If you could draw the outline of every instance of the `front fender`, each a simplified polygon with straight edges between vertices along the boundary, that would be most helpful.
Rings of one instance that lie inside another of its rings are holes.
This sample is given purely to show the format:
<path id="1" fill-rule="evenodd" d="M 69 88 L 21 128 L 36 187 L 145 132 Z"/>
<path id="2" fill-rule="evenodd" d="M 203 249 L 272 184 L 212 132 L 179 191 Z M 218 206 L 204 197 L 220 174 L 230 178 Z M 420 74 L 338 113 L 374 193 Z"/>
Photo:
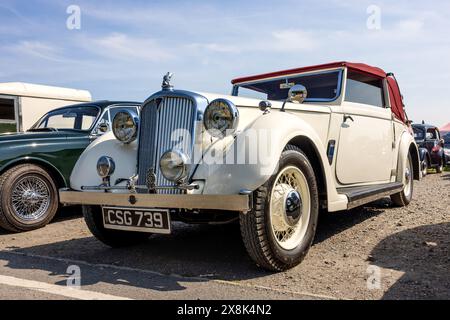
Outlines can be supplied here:
<path id="1" fill-rule="evenodd" d="M 203 194 L 237 194 L 243 190 L 253 191 L 265 183 L 277 170 L 278 163 L 281 153 L 289 142 L 296 137 L 304 137 L 310 140 L 314 146 L 323 164 L 328 163 L 325 153 L 326 148 L 316 132 L 309 124 L 300 117 L 289 113 L 273 111 L 258 118 L 236 136 L 233 142 L 228 146 L 222 159 L 216 156 L 213 160 L 222 160 L 217 163 L 211 163 L 212 157 L 205 157 L 198 167 L 193 177 L 194 180 L 205 180 Z M 332 181 L 330 166 L 323 166 L 327 181 Z M 330 114 L 321 114 L 327 122 Z"/>
<path id="2" fill-rule="evenodd" d="M 81 186 L 97 186 L 101 184 L 102 180 L 97 173 L 96 165 L 98 160 L 101 156 L 108 156 L 112 158 L 116 164 L 114 173 L 111 177 L 111 181 L 114 186 L 116 179 L 127 179 L 134 175 L 136 171 L 137 155 L 137 149 L 138 145 L 136 140 L 129 144 L 124 144 L 116 139 L 113 133 L 110 132 L 95 140 L 92 144 L 91 143 L 81 155 L 74 168 L 71 175 L 70 181 L 72 189 L 81 191 Z"/>

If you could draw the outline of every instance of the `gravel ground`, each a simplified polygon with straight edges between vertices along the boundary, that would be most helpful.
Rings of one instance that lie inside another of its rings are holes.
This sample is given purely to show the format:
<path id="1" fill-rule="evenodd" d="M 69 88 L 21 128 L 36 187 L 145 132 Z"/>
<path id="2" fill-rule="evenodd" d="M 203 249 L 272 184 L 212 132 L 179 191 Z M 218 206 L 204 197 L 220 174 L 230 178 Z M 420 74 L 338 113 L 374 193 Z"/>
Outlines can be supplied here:
<path id="1" fill-rule="evenodd" d="M 82 279 L 83 288 L 127 297 L 161 299 L 188 298 L 285 299 L 330 298 L 345 299 L 450 299 L 450 172 L 441 175 L 431 174 L 420 182 L 415 182 L 414 201 L 407 208 L 396 208 L 386 199 L 346 212 L 321 215 L 315 242 L 304 262 L 299 266 L 287 272 L 275 274 L 261 271 L 248 258 L 240 238 L 239 227 L 235 225 L 221 226 L 190 226 L 176 223 L 172 236 L 154 236 L 147 243 L 128 249 L 109 249 L 91 236 L 77 210 L 64 210 L 56 221 L 43 229 L 21 234 L 0 233 L 0 274 L 48 282 L 60 283 L 66 277 L 65 266 L 80 261 L 89 271 Z M 17 298 L 21 291 L 13 290 L 0 286 L 0 298 L 6 299 Z"/>

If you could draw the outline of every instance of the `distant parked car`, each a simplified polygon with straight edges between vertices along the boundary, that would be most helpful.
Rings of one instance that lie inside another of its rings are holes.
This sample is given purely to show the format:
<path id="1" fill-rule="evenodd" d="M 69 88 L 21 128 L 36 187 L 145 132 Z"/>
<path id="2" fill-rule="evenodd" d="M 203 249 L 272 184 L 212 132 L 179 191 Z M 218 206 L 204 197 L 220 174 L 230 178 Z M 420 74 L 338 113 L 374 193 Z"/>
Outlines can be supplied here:
<path id="1" fill-rule="evenodd" d="M 444 141 L 441 137 L 439 130 L 436 126 L 425 124 L 413 124 L 414 136 L 417 144 L 419 148 L 419 152 L 422 166 L 422 174 L 424 177 L 427 173 L 427 170 L 431 168 L 436 169 L 437 173 L 441 173 L 446 162 L 444 151 Z"/>
<path id="2" fill-rule="evenodd" d="M 90 143 L 98 137 L 111 130 L 111 120 L 120 111 L 138 112 L 140 102 L 120 102 L 100 101 L 63 107 L 49 112 L 40 119 L 25 133 L 9 134 L 0 135 L 0 227 L 13 232 L 27 231 L 43 227 L 52 220 L 59 206 L 58 188 L 69 187 L 69 178 L 73 168 L 80 155 Z"/>
<path id="3" fill-rule="evenodd" d="M 450 166 L 450 132 L 448 132 L 444 135 L 443 136 L 444 142 L 444 146 L 445 162 L 447 166 Z"/>

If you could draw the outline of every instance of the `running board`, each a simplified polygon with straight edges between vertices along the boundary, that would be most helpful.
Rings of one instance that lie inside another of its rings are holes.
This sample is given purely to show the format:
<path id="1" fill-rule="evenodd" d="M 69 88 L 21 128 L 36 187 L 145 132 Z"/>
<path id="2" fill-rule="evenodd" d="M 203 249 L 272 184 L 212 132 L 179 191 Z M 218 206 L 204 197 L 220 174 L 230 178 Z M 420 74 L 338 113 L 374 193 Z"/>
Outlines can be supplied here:
<path id="1" fill-rule="evenodd" d="M 341 188 L 337 189 L 337 193 L 346 195 L 348 199 L 348 209 L 350 209 L 372 202 L 382 198 L 403 191 L 403 184 L 398 182 L 393 182 L 395 183 L 390 183 L 378 185 L 365 186 L 351 187 Z"/>

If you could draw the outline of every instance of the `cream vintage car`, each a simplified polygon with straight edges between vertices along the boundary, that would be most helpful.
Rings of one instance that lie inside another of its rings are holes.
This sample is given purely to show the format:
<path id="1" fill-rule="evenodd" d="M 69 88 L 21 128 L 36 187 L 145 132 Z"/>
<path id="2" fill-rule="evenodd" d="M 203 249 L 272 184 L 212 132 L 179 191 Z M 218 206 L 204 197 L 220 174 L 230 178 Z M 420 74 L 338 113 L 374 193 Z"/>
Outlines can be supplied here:
<path id="1" fill-rule="evenodd" d="M 133 244 L 146 239 L 150 233 L 171 234 L 171 222 L 176 220 L 191 223 L 224 223 L 239 220 L 244 243 L 251 258 L 264 269 L 279 271 L 294 267 L 302 261 L 312 244 L 320 211 L 336 212 L 349 209 L 390 195 L 394 205 L 405 206 L 412 200 L 414 179 L 418 180 L 420 175 L 418 150 L 408 126 L 400 91 L 394 76 L 374 67 L 357 63 L 339 62 L 242 78 L 233 80 L 232 96 L 177 90 L 170 83 L 171 74 L 165 76 L 161 91 L 154 94 L 142 105 L 140 117 L 129 111 L 119 112 L 113 121 L 113 132 L 98 139 L 85 150 L 74 169 L 71 178 L 71 189 L 60 190 L 61 202 L 69 204 L 82 204 L 85 220 L 92 233 L 106 244 L 114 247 Z"/>

